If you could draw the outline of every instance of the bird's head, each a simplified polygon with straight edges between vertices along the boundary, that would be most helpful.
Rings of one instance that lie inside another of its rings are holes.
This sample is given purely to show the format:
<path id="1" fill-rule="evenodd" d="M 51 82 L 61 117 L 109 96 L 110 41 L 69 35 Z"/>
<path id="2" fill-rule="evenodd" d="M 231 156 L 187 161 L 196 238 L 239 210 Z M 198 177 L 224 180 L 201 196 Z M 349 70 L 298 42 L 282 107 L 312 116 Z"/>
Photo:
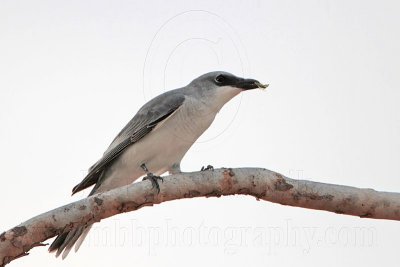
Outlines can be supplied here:
<path id="1" fill-rule="evenodd" d="M 213 106 L 219 110 L 226 103 L 235 96 L 241 92 L 259 88 L 264 89 L 269 85 L 267 84 L 265 85 L 254 79 L 250 79 L 238 77 L 230 73 L 221 71 L 213 71 L 205 74 L 197 78 L 191 82 L 189 86 L 195 90 L 198 95 L 198 97 L 208 103 L 212 103 Z"/>

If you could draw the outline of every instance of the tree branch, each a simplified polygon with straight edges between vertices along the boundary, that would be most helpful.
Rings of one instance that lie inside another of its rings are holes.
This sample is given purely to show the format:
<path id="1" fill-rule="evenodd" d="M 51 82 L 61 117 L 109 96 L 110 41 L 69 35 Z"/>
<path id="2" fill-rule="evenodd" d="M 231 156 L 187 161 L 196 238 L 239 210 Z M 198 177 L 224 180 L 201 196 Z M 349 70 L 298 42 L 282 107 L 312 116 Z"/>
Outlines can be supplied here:
<path id="1" fill-rule="evenodd" d="M 201 197 L 217 197 L 237 194 L 250 195 L 260 199 L 280 204 L 327 211 L 361 217 L 379 219 L 400 220 L 400 193 L 378 192 L 371 189 L 361 189 L 353 187 L 290 179 L 278 173 L 264 169 L 256 168 L 239 168 L 237 169 L 217 169 L 213 171 L 196 172 L 173 175 L 164 178 L 164 183 L 160 184 L 161 192 L 157 194 L 148 181 L 136 183 L 83 199 L 41 214 L 5 232 L 0 235 L 0 266 L 4 266 L 13 260 L 26 255 L 31 248 L 43 245 L 42 242 L 58 234 L 64 229 L 70 229 L 81 225 L 93 223 L 120 213 L 127 212 L 167 201 L 186 198 Z"/>

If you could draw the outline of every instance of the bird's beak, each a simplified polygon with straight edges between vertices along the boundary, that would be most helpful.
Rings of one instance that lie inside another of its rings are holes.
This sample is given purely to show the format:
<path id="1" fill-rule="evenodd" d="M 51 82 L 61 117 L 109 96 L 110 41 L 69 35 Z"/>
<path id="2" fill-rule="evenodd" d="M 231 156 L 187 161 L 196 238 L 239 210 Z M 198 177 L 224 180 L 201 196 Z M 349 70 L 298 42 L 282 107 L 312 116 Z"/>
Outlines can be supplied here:
<path id="1" fill-rule="evenodd" d="M 258 81 L 254 79 L 240 79 L 235 85 L 235 87 L 245 90 L 249 90 L 258 88 L 263 89 L 267 88 L 270 85 L 268 84 L 263 84 Z"/>

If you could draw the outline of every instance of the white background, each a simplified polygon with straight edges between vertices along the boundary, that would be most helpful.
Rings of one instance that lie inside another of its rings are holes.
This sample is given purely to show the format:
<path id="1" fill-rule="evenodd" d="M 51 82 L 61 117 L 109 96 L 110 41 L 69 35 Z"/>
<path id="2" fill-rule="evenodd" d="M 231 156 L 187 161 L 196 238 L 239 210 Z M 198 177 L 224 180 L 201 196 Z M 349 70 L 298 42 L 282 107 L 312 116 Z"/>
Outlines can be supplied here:
<path id="1" fill-rule="evenodd" d="M 194 171 L 207 164 L 217 167 L 265 167 L 296 178 L 400 192 L 400 74 L 400 7 L 397 1 L 206 1 L 199 3 L 188 1 L 102 1 L 2 1 L 0 5 L 0 122 L 1 210 L 0 229 L 6 230 L 33 216 L 86 196 L 87 191 L 70 198 L 71 188 L 83 178 L 88 167 L 98 159 L 117 133 L 146 101 L 163 91 L 185 85 L 199 75 L 212 70 L 224 70 L 270 83 L 267 91 L 254 90 L 242 94 L 224 108 L 211 128 L 187 154 L 182 163 L 183 171 Z M 33 249 L 30 256 L 15 261 L 12 266 L 138 266 L 301 266 L 312 265 L 337 266 L 359 266 L 394 265 L 398 260 L 399 223 L 358 218 L 278 205 L 243 196 L 175 201 L 108 219 L 96 225 L 78 253 L 71 253 L 66 260 L 56 259 L 42 247 Z"/>

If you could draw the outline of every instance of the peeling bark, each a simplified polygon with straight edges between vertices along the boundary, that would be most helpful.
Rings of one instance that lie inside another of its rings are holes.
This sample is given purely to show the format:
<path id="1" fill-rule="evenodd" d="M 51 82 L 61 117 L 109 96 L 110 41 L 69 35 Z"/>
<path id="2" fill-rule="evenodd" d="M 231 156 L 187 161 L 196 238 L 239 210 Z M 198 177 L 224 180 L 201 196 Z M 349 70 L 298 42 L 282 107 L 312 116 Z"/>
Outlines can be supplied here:
<path id="1" fill-rule="evenodd" d="M 199 172 L 176 174 L 164 178 L 164 183 L 160 184 L 161 191 L 158 195 L 148 181 L 140 182 L 89 197 L 52 210 L 37 216 L 7 231 L 0 234 L 0 267 L 22 256 L 26 256 L 31 248 L 44 245 L 42 242 L 58 234 L 64 229 L 69 229 L 86 224 L 90 224 L 123 212 L 127 212 L 167 201 L 185 198 L 202 197 L 219 197 L 223 195 L 233 195 L 237 194 L 250 195 L 263 200 L 281 204 L 312 209 L 322 210 L 365 218 L 400 220 L 400 193 L 379 192 L 371 189 L 361 189 L 353 187 L 290 179 L 278 173 L 264 169 L 256 168 L 239 168 L 237 169 L 219 169 Z"/>

